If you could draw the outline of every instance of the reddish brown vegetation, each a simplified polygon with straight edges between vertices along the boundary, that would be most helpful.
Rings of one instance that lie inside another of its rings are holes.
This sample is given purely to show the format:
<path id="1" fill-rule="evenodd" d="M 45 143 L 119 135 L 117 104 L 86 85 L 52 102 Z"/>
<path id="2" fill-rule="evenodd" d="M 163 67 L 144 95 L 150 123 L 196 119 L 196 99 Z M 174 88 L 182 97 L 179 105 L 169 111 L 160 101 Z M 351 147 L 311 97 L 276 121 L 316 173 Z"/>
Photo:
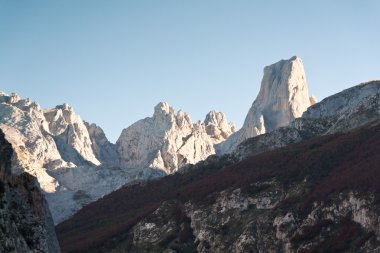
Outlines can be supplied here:
<path id="1" fill-rule="evenodd" d="M 63 252 L 105 252 L 112 243 L 112 238 L 128 231 L 134 224 L 157 208 L 165 200 L 176 199 L 180 201 L 202 201 L 212 193 L 221 191 L 230 187 L 244 187 L 254 182 L 275 178 L 283 184 L 285 188 L 292 184 L 296 184 L 308 178 L 311 194 L 306 194 L 300 199 L 288 199 L 281 204 L 280 209 L 284 209 L 296 203 L 301 203 L 299 208 L 306 212 L 312 201 L 327 200 L 329 194 L 343 191 L 347 189 L 354 189 L 358 191 L 380 193 L 380 125 L 373 127 L 362 128 L 347 134 L 342 134 L 320 137 L 273 151 L 254 156 L 234 165 L 221 169 L 217 166 L 210 166 L 206 168 L 198 169 L 182 175 L 178 174 L 152 181 L 144 185 L 135 185 L 123 188 L 84 208 L 72 218 L 58 225 L 57 232 Z"/>
<path id="2" fill-rule="evenodd" d="M 372 232 L 368 233 L 362 228 L 359 224 L 352 221 L 348 218 L 341 220 L 341 222 L 337 224 L 332 228 L 334 229 L 327 239 L 321 243 L 308 249 L 303 251 L 303 253 L 330 253 L 347 252 L 348 249 L 353 250 L 357 249 L 361 246 L 374 235 Z"/>

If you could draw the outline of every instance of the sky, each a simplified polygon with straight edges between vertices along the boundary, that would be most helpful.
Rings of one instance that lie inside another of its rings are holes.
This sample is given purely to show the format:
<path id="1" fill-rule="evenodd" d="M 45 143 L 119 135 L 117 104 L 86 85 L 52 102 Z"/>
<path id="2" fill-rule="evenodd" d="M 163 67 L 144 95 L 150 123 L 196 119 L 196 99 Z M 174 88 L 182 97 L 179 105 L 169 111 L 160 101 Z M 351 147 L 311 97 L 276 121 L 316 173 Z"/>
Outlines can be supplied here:
<path id="1" fill-rule="evenodd" d="M 0 90 L 8 93 L 15 92 L 23 98 L 27 97 L 37 102 L 44 108 L 54 107 L 65 102 L 69 103 L 84 120 L 101 126 L 110 140 L 115 142 L 123 129 L 140 119 L 151 116 L 155 105 L 161 101 L 166 101 L 176 110 L 182 110 L 189 113 L 193 121 L 202 120 L 210 110 L 224 111 L 229 121 L 233 122 L 240 128 L 251 105 L 258 93 L 263 73 L 263 68 L 282 59 L 288 59 L 295 55 L 302 58 L 306 73 L 310 95 L 315 95 L 319 100 L 359 83 L 380 78 L 380 1 L 374 0 L 284 1 L 180 0 L 66 0 L 62 1 L 40 0 L 0 0 Z"/>

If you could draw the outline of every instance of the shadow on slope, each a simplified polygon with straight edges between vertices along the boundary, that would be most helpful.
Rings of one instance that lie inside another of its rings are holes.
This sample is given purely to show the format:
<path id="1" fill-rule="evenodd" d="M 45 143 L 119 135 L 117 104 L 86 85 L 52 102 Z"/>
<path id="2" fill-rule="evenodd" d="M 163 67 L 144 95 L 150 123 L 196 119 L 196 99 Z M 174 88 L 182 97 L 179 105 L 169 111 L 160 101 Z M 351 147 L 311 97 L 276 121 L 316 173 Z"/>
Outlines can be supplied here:
<path id="1" fill-rule="evenodd" d="M 361 192 L 373 192 L 376 198 L 380 201 L 380 176 L 378 164 L 380 164 L 380 124 L 360 128 L 344 134 L 336 134 L 315 138 L 272 151 L 253 156 L 238 163 L 222 168 L 225 162 L 217 160 L 183 174 L 176 174 L 152 181 L 123 188 L 85 207 L 72 218 L 60 224 L 56 228 L 60 244 L 63 252 L 106 252 L 119 242 L 115 239 L 128 232 L 136 223 L 154 211 L 165 201 L 174 199 L 180 202 L 192 201 L 196 202 L 205 201 L 213 194 L 229 188 L 244 188 L 255 182 L 269 180 L 274 178 L 287 188 L 304 181 L 308 180 L 308 190 L 298 199 L 287 199 L 277 207 L 278 211 L 286 213 L 289 207 L 297 209 L 298 213 L 306 215 L 311 208 L 314 201 L 327 201 L 330 194 L 349 189 Z"/>

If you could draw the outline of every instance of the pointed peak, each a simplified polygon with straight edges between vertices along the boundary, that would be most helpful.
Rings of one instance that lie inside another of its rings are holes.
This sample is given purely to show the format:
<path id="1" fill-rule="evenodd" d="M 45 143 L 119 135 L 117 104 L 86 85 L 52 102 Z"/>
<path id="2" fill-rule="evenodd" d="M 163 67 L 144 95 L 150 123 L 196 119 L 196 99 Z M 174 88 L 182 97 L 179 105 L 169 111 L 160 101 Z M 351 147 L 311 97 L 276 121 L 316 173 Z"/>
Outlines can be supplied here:
<path id="1" fill-rule="evenodd" d="M 288 60 L 286 61 L 298 61 L 296 60 L 301 61 L 303 60 L 298 56 L 296 55 L 292 57 Z"/>
<path id="2" fill-rule="evenodd" d="M 20 97 L 14 92 L 12 92 L 9 97 L 10 103 L 18 103 L 16 102 L 20 101 Z"/>
<path id="3" fill-rule="evenodd" d="M 61 105 L 58 105 L 54 108 L 58 109 L 71 111 L 73 110 L 72 106 L 71 106 L 67 103 L 65 103 Z"/>
<path id="4" fill-rule="evenodd" d="M 159 115 L 164 113 L 167 114 L 174 114 L 174 109 L 172 107 L 171 108 L 167 102 L 159 102 L 154 108 L 154 115 Z"/>
<path id="5" fill-rule="evenodd" d="M 285 60 L 286 59 L 283 59 L 277 62 L 267 66 L 264 69 L 264 71 L 271 69 L 271 70 L 276 69 L 274 70 L 279 70 L 285 67 L 286 66 L 291 66 L 296 63 L 300 64 L 302 67 L 303 69 L 303 65 L 302 60 L 299 56 L 294 56 L 290 58 Z"/>
<path id="6" fill-rule="evenodd" d="M 222 112 L 217 111 L 213 110 L 206 115 L 204 122 L 206 125 L 211 124 L 216 124 L 216 125 L 220 124 L 220 123 L 225 121 L 225 114 Z"/>

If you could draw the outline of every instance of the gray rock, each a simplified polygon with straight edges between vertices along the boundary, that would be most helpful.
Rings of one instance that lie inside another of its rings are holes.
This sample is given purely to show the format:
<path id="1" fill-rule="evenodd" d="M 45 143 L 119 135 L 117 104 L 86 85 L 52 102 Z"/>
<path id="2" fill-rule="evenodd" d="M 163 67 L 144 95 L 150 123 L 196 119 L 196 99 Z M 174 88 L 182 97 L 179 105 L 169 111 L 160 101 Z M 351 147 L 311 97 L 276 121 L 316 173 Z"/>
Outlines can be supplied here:
<path id="1" fill-rule="evenodd" d="M 188 164 L 194 164 L 205 159 L 209 156 L 215 153 L 214 144 L 218 143 L 226 139 L 234 130 L 233 124 L 228 123 L 223 113 L 215 112 L 210 112 L 206 117 L 205 122 L 198 122 L 193 124 L 188 114 L 181 111 L 175 113 L 174 109 L 165 102 L 161 102 L 156 106 L 152 117 L 143 119 L 124 129 L 116 144 L 120 160 L 121 167 L 126 168 L 145 168 L 149 167 L 161 170 L 168 174 L 178 171 L 178 169 Z"/>
<path id="2" fill-rule="evenodd" d="M 88 131 L 89 135 L 92 145 L 92 149 L 96 157 L 102 164 L 117 165 L 118 165 L 118 156 L 115 144 L 109 142 L 105 135 L 104 131 L 100 127 L 95 124 L 91 124 L 84 121 L 84 123 Z"/>
<path id="3" fill-rule="evenodd" d="M 56 236 L 53 221 L 51 217 L 47 203 L 36 183 L 36 179 L 30 175 L 26 173 L 18 175 L 12 174 L 11 167 L 13 151 L 10 143 L 7 142 L 3 133 L 0 129 L 0 227 L 0 252 L 15 253 L 44 252 L 60 253 L 60 248 Z"/>
<path id="4" fill-rule="evenodd" d="M 286 126 L 296 118 L 300 117 L 305 110 L 310 106 L 310 99 L 308 93 L 308 88 L 302 60 L 295 56 L 288 60 L 282 60 L 274 64 L 264 68 L 264 75 L 261 84 L 260 91 L 256 99 L 253 103 L 247 115 L 242 128 L 238 131 L 230 136 L 227 140 L 216 147 L 218 154 L 230 153 L 242 142 L 246 139 L 272 131 L 280 127 Z"/>
<path id="5" fill-rule="evenodd" d="M 248 156 L 282 147 L 314 137 L 339 132 L 345 132 L 366 125 L 380 121 L 380 81 L 371 81 L 353 87 L 331 96 L 312 106 L 299 118 L 295 119 L 289 126 L 280 128 L 271 132 L 246 140 L 239 145 L 233 153 L 237 157 L 241 160 Z"/>

